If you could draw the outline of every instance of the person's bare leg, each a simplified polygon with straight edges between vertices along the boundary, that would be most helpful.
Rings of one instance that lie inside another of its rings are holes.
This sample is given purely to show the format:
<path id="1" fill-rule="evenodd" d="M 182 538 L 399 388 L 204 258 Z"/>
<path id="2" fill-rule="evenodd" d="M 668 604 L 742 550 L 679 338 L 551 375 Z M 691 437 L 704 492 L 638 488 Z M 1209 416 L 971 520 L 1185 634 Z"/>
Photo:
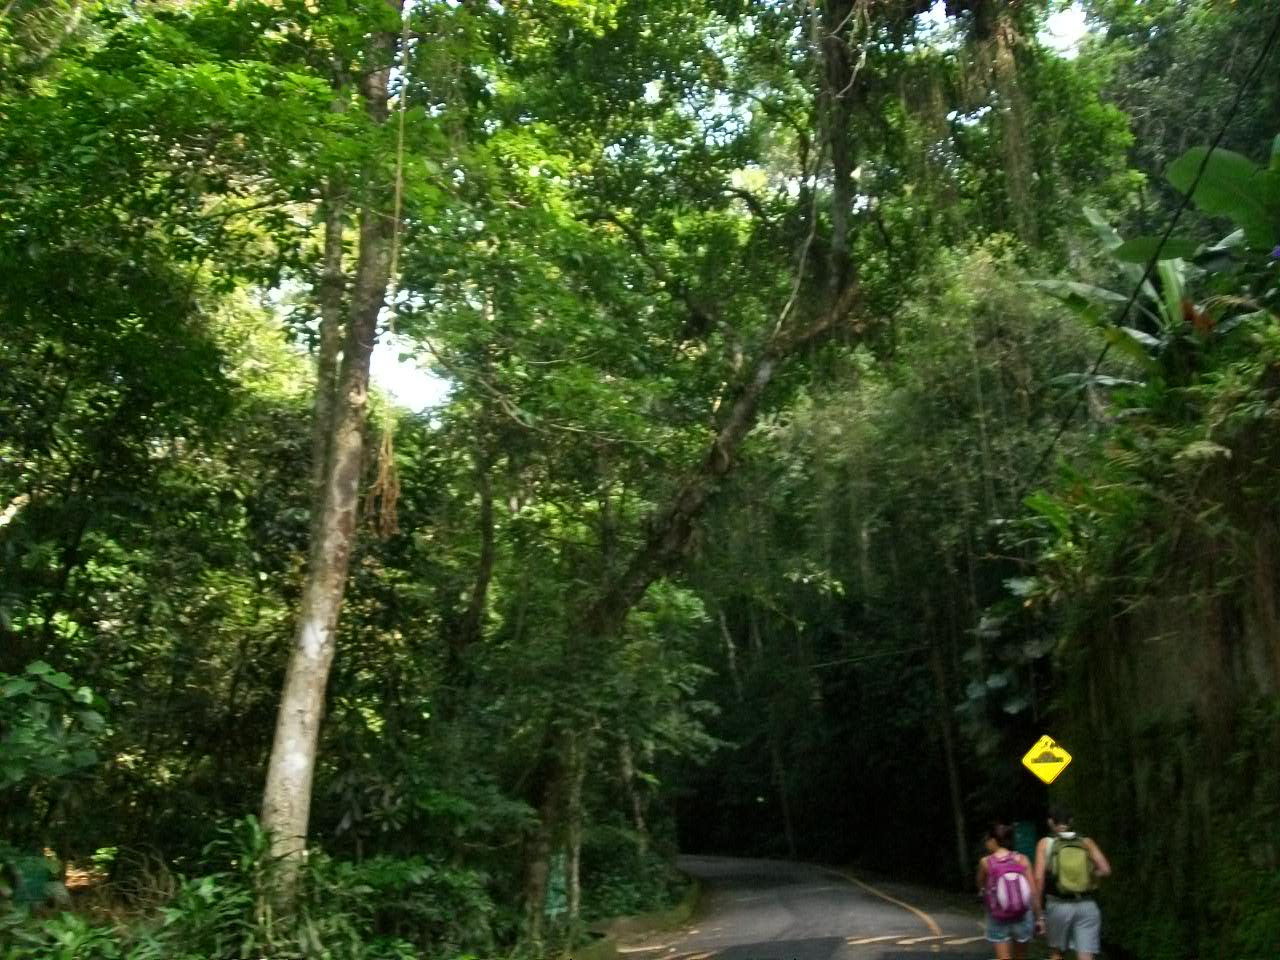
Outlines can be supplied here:
<path id="1" fill-rule="evenodd" d="M 1011 956 L 1012 960 L 1026 960 L 1028 949 L 1028 943 L 1024 942 L 1013 942 L 1011 945 Z"/>
<path id="2" fill-rule="evenodd" d="M 994 943 L 997 960 L 1012 960 L 1011 941 L 1007 941 L 999 943 Z"/>

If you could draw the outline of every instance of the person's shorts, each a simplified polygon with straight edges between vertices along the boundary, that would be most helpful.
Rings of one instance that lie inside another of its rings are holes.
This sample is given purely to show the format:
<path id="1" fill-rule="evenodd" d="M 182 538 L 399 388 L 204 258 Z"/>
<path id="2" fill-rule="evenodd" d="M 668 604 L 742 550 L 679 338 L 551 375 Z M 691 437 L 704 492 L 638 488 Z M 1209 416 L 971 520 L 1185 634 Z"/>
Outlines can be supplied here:
<path id="1" fill-rule="evenodd" d="M 1008 942 L 1027 943 L 1033 938 L 1034 920 L 1032 913 L 1029 909 L 1022 919 L 1011 922 L 1003 922 L 995 920 L 988 912 L 986 919 L 986 939 L 992 943 L 1004 943 Z"/>
<path id="2" fill-rule="evenodd" d="M 1058 951 L 1072 950 L 1096 955 L 1100 951 L 1101 917 L 1097 903 L 1093 899 L 1061 900 L 1049 897 L 1046 903 L 1047 940 L 1051 948 Z"/>

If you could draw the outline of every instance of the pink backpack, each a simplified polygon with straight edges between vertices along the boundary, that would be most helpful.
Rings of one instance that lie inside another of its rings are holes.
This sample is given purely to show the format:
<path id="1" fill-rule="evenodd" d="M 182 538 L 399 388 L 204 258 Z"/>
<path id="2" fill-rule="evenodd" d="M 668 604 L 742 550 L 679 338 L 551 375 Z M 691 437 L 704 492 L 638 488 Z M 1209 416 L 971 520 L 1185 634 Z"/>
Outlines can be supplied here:
<path id="1" fill-rule="evenodd" d="M 1031 906 L 1031 892 L 1025 868 L 1012 853 L 1006 853 L 1004 857 L 990 856 L 987 861 L 987 878 L 985 895 L 987 908 L 992 918 L 998 922 L 1007 923 L 1014 922 L 1022 919 Z"/>

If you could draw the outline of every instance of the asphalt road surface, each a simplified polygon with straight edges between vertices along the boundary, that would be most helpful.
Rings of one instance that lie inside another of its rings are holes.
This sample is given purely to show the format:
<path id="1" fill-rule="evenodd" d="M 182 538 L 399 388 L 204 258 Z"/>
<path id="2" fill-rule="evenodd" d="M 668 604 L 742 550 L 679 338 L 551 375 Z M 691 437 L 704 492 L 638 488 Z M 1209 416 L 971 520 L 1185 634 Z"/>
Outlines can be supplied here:
<path id="1" fill-rule="evenodd" d="M 697 916 L 688 928 L 622 946 L 625 960 L 918 960 L 933 954 L 944 960 L 987 960 L 994 954 L 983 938 L 979 906 L 957 906 L 954 898 L 941 897 L 898 884 L 874 884 L 816 866 L 775 861 L 704 857 L 682 857 L 679 867 L 702 881 L 703 894 Z"/>

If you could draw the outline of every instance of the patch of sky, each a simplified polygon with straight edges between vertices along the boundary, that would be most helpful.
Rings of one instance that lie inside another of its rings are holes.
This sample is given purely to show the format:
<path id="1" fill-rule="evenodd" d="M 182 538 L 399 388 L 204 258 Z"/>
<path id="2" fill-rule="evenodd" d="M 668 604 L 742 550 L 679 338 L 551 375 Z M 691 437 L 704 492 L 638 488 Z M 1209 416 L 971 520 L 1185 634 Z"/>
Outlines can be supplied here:
<path id="1" fill-rule="evenodd" d="M 397 405 L 415 413 L 421 413 L 440 406 L 447 400 L 452 384 L 447 380 L 436 375 L 416 361 L 414 344 L 403 336 L 384 334 L 374 347 L 371 363 L 371 378 L 375 385 L 389 395 Z"/>
<path id="2" fill-rule="evenodd" d="M 1085 11 L 1080 2 L 1073 2 L 1050 16 L 1038 36 L 1041 43 L 1054 50 L 1065 59 L 1072 59 L 1077 55 L 1080 42 L 1088 31 Z"/>
<path id="3" fill-rule="evenodd" d="M 960 44 L 962 39 L 961 29 L 957 22 L 948 17 L 944 0 L 938 0 L 928 10 L 916 16 L 917 30 L 917 43 L 911 45 L 946 50 L 956 49 Z"/>
<path id="4" fill-rule="evenodd" d="M 1077 0 L 1059 5 L 1059 9 L 1048 17 L 1037 37 L 1042 44 L 1067 59 L 1075 58 L 1081 40 L 1087 32 L 1086 14 L 1083 5 Z M 918 45 L 943 50 L 952 50 L 957 48 L 963 40 L 962 27 L 957 21 L 948 17 L 944 0 L 938 0 L 928 10 L 916 17 Z"/>
<path id="5" fill-rule="evenodd" d="M 372 353 L 370 375 L 374 385 L 388 394 L 396 404 L 414 413 L 422 413 L 441 406 L 447 399 L 452 386 L 450 381 L 438 376 L 416 361 L 414 342 L 405 337 L 384 333 L 378 340 Z M 284 330 L 289 330 L 288 315 L 306 295 L 305 287 L 295 281 L 287 281 L 278 287 L 262 290 L 260 296 L 263 307 L 275 315 Z M 399 300 L 415 310 L 424 307 L 422 299 L 401 294 Z M 308 353 L 304 339 L 295 339 L 291 345 L 301 353 Z M 391 313 L 384 309 L 381 319 L 385 327 Z M 311 333 L 316 333 L 313 321 Z"/>
<path id="6" fill-rule="evenodd" d="M 964 112 L 958 110 L 954 110 L 947 114 L 946 119 L 950 122 L 958 123 L 963 126 L 971 126 L 977 123 L 991 111 L 991 105 L 982 105 L 972 111 Z"/>
<path id="7" fill-rule="evenodd" d="M 716 90 L 710 98 L 691 91 L 690 95 L 676 106 L 676 112 L 681 116 L 699 123 L 704 141 L 717 146 L 724 146 L 745 133 L 751 121 L 751 110 L 745 104 L 737 103 L 728 94 Z"/>

